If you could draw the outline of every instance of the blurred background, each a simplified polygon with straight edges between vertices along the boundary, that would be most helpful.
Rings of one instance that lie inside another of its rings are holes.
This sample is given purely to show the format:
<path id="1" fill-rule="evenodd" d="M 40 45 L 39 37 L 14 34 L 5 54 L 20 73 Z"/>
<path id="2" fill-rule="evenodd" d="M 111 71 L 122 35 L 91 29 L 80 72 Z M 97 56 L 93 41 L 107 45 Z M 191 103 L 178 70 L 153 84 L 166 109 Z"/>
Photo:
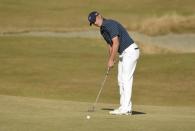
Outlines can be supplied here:
<path id="1" fill-rule="evenodd" d="M 96 10 L 100 12 L 104 17 L 118 20 L 125 25 L 128 30 L 133 31 L 137 31 L 142 32 L 146 34 L 153 35 L 165 34 L 170 33 L 195 33 L 195 18 L 194 14 L 195 10 L 193 0 L 184 0 L 186 1 L 178 0 L 164 0 L 166 1 L 158 0 L 146 0 L 142 1 L 136 0 L 121 0 L 120 2 L 116 0 L 109 0 L 105 1 L 101 0 L 96 1 L 94 0 L 74 0 L 70 1 L 66 0 L 36 0 L 32 1 L 28 0 L 0 0 L 0 10 L 1 8 L 0 17 L 1 15 L 0 24 L 1 22 L 0 29 L 1 33 L 4 32 L 11 32 L 34 31 L 79 31 L 88 30 L 88 24 L 87 17 L 90 11 Z"/>

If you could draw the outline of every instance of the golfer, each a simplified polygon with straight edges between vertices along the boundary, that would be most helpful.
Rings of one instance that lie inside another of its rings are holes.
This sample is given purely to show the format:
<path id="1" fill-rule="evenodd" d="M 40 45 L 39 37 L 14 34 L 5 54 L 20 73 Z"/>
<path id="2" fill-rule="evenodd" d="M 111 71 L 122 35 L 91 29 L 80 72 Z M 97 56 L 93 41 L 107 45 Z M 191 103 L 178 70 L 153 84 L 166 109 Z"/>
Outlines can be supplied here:
<path id="1" fill-rule="evenodd" d="M 107 43 L 108 47 L 109 55 L 108 63 L 107 64 L 108 68 L 112 68 L 114 66 L 117 53 L 118 52 L 119 53 L 118 72 L 118 80 L 120 95 L 120 107 L 114 110 L 109 112 L 110 114 L 115 115 L 131 115 L 132 113 L 132 105 L 131 98 L 132 92 L 133 76 L 139 56 L 139 49 L 138 47 L 133 40 L 129 35 L 125 28 L 119 23 L 117 21 L 109 19 L 105 19 L 101 14 L 96 11 L 92 11 L 88 16 L 88 20 L 90 24 L 90 25 L 94 25 L 100 28 L 100 32 L 103 37 Z"/>

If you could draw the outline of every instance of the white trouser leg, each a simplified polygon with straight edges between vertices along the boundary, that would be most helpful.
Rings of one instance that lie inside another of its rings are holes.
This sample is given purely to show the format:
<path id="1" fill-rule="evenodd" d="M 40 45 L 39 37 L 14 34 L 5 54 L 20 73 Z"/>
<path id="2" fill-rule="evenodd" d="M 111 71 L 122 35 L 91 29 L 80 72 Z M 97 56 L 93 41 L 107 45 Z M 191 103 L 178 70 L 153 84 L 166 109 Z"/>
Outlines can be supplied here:
<path id="1" fill-rule="evenodd" d="M 123 101 L 124 103 L 124 94 L 123 96 L 124 92 L 124 91 L 122 83 L 122 56 L 120 56 L 118 66 L 118 83 L 119 87 L 120 101 L 120 106 L 121 108 L 123 104 L 124 105 Z"/>
<path id="2" fill-rule="evenodd" d="M 137 45 L 135 44 L 133 44 L 125 50 L 122 55 L 119 56 L 121 60 L 119 61 L 118 68 L 118 79 L 120 94 L 120 109 L 125 112 L 127 111 L 131 111 L 132 109 L 131 95 L 132 93 L 133 75 L 136 67 L 137 61 L 137 60 L 139 57 L 139 50 L 135 50 L 136 47 L 137 49 Z"/>

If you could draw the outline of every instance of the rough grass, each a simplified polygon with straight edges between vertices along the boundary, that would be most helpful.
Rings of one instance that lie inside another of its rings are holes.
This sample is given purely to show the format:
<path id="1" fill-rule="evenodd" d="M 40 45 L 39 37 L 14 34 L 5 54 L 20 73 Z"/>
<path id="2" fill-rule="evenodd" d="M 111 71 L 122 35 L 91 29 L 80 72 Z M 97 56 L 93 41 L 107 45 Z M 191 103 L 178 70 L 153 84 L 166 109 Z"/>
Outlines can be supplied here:
<path id="1" fill-rule="evenodd" d="M 146 44 L 147 43 L 136 42 L 139 46 L 142 53 L 147 54 L 164 54 L 171 53 L 175 53 L 178 51 L 170 49 L 166 48 L 159 47 L 158 45 Z"/>
<path id="2" fill-rule="evenodd" d="M 93 10 L 98 10 L 106 17 L 115 19 L 119 21 L 127 27 L 132 30 L 140 30 L 145 33 L 150 34 L 158 34 L 167 33 L 167 30 L 174 32 L 194 32 L 194 14 L 195 10 L 193 5 L 195 4 L 193 0 L 184 0 L 186 1 L 178 0 L 146 0 L 142 1 L 132 0 L 121 0 L 119 3 L 118 0 L 109 0 L 105 1 L 101 0 L 97 1 L 86 0 L 84 3 L 83 0 L 74 0 L 70 1 L 64 0 L 24 0 L 0 0 L 0 32 L 10 32 L 33 31 L 61 31 L 80 30 L 84 30 L 88 28 L 88 24 L 87 17 L 88 13 Z M 166 17 L 173 13 L 175 13 L 182 17 L 182 20 L 177 24 L 173 22 L 173 17 Z M 159 21 L 169 25 L 155 24 L 159 22 Z M 152 30 L 148 29 L 151 24 L 152 26 Z M 154 18 L 152 17 L 157 16 Z"/>
<path id="3" fill-rule="evenodd" d="M 155 17 L 149 18 L 145 20 L 139 25 L 138 24 L 137 30 L 143 33 L 150 35 L 161 35 L 169 33 L 173 33 L 192 32 L 192 34 L 195 30 L 195 16 L 182 16 L 175 14 L 170 14 L 159 17 Z"/>

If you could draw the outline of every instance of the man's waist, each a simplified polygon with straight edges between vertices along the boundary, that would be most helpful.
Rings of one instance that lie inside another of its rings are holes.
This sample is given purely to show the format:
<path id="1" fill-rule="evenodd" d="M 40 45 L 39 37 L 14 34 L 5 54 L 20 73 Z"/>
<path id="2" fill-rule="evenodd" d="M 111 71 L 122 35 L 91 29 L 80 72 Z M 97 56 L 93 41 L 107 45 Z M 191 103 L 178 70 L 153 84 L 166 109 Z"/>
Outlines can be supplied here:
<path id="1" fill-rule="evenodd" d="M 137 44 L 135 43 L 133 43 L 131 44 L 124 49 L 120 54 L 124 53 L 122 52 L 127 52 L 133 49 L 136 50 L 140 49 L 139 48 Z"/>
<path id="2" fill-rule="evenodd" d="M 139 49 L 137 45 L 136 46 L 135 42 L 132 43 L 123 48 L 119 48 L 119 51 L 118 51 L 120 55 L 121 55 L 124 51 L 129 50 L 128 48 L 132 49 L 130 48 L 134 48 L 135 50 Z"/>

